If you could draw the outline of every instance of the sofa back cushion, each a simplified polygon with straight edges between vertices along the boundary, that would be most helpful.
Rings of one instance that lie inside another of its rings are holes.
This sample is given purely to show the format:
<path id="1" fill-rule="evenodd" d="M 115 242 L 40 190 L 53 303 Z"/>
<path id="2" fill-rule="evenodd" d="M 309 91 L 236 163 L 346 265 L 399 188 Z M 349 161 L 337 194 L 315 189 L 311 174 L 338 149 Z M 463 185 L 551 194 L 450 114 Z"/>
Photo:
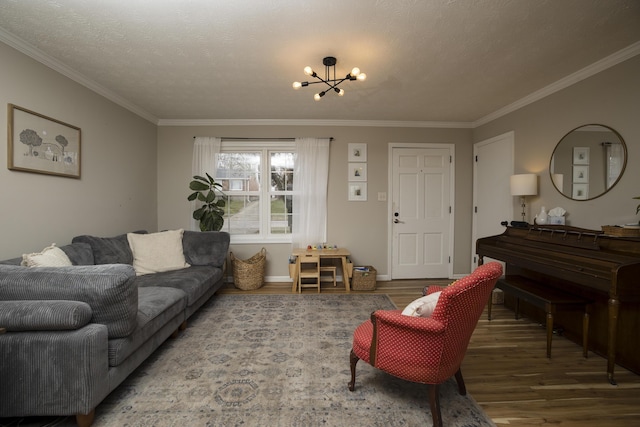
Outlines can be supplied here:
<path id="1" fill-rule="evenodd" d="M 133 264 L 133 255 L 127 239 L 127 233 L 112 237 L 98 237 L 87 235 L 75 236 L 72 241 L 74 243 L 84 243 L 89 244 L 92 249 L 95 264 Z M 134 233 L 146 234 L 146 231 L 137 231 Z"/>
<path id="2" fill-rule="evenodd" d="M 86 243 L 73 243 L 59 247 L 68 257 L 73 265 L 94 265 L 93 251 L 90 245 Z M 20 265 L 23 260 L 23 256 L 0 261 L 0 264 L 15 265 Z"/>
<path id="3" fill-rule="evenodd" d="M 92 312 L 91 323 L 106 324 L 109 338 L 128 336 L 135 329 L 137 322 L 138 297 L 137 286 L 133 283 L 136 276 L 133 267 L 129 265 L 108 265 L 30 268 L 10 265 L 0 265 L 0 300 L 5 301 L 34 300 L 59 300 L 82 301 L 90 306 Z"/>

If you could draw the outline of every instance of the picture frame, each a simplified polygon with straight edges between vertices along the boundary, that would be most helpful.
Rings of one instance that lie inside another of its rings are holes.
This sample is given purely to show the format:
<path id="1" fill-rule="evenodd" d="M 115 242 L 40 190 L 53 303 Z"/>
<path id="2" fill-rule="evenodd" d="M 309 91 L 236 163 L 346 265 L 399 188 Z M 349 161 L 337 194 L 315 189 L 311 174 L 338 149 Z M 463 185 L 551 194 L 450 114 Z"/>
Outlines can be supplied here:
<path id="1" fill-rule="evenodd" d="M 589 167 L 586 165 L 574 165 L 573 168 L 573 182 L 576 183 L 588 183 L 589 181 Z"/>
<path id="2" fill-rule="evenodd" d="M 348 181 L 367 181 L 367 163 L 348 163 Z"/>
<path id="3" fill-rule="evenodd" d="M 367 162 L 367 143 L 348 143 L 348 162 Z"/>
<path id="4" fill-rule="evenodd" d="M 573 165 L 589 165 L 590 150 L 589 147 L 573 147 Z"/>
<path id="5" fill-rule="evenodd" d="M 81 175 L 81 132 L 80 128 L 13 104 L 8 104 L 8 169 L 11 170 L 59 176 L 80 179 Z"/>
<path id="6" fill-rule="evenodd" d="M 584 200 L 588 199 L 588 184 L 576 183 L 573 184 L 572 193 L 572 198 L 576 200 Z"/>
<path id="7" fill-rule="evenodd" d="M 367 183 L 363 182 L 350 182 L 348 185 L 348 201 L 367 201 Z"/>

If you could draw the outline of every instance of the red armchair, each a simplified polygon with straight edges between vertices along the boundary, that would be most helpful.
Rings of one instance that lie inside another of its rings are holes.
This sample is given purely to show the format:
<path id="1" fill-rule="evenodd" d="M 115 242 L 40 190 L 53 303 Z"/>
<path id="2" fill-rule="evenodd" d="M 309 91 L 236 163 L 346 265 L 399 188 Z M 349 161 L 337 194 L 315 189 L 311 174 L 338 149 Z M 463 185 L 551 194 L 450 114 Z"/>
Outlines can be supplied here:
<path id="1" fill-rule="evenodd" d="M 402 315 L 400 310 L 379 310 L 371 314 L 371 319 L 360 325 L 354 332 L 353 345 L 350 356 L 351 372 L 351 381 L 348 389 L 353 391 L 355 386 L 356 364 L 361 359 L 373 366 L 394 376 L 410 381 L 429 385 L 429 399 L 434 426 L 442 426 L 439 401 L 438 386 L 455 375 L 460 394 L 465 396 L 466 390 L 460 369 L 471 336 L 494 287 L 497 280 L 502 274 L 502 265 L 496 262 L 491 262 L 477 268 L 474 272 L 446 287 L 430 286 L 425 293 L 441 292 L 434 310 L 430 317 L 414 317 Z"/>

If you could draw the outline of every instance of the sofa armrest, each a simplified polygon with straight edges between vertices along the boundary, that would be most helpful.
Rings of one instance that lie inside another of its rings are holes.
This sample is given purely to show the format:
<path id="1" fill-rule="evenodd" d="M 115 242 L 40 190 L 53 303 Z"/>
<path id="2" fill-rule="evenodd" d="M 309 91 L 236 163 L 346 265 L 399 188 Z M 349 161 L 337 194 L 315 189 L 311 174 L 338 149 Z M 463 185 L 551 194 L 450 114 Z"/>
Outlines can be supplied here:
<path id="1" fill-rule="evenodd" d="M 7 332 L 0 335 L 0 377 L 3 381 L 0 390 L 0 417 L 17 417 L 22 416 L 87 414 L 92 410 L 105 398 L 109 391 L 108 342 L 106 325 L 91 323 L 79 329 L 67 331 Z"/>
<path id="2" fill-rule="evenodd" d="M 193 231 L 185 230 L 183 236 L 183 250 L 187 263 L 196 266 L 212 266 L 220 268 L 224 267 L 226 258 L 228 254 L 230 241 L 230 236 L 228 233 L 219 231 Z"/>
<path id="3" fill-rule="evenodd" d="M 71 330 L 78 329 L 88 324 L 92 316 L 92 310 L 88 304 L 80 301 L 32 300 L 20 300 L 18 301 L 0 301 L 0 325 L 8 332 L 26 331 Z"/>

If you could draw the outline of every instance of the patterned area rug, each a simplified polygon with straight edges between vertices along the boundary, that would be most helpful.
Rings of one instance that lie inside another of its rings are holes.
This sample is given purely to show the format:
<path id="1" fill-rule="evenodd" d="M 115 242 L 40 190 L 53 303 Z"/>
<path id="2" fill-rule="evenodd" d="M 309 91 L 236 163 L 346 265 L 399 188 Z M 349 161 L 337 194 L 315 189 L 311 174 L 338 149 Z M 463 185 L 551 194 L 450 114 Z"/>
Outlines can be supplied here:
<path id="1" fill-rule="evenodd" d="M 402 381 L 372 368 L 364 362 L 358 362 L 355 392 L 348 391 L 347 384 L 350 378 L 349 355 L 353 330 L 375 310 L 396 308 L 386 295 L 320 295 L 220 295 L 213 298 L 190 320 L 188 328 L 176 339 L 170 339 L 159 349 L 96 409 L 95 427 L 147 426 L 196 426 L 219 427 L 239 426 L 292 427 L 366 427 L 423 426 L 432 425 L 426 386 Z M 453 379 L 441 387 L 441 402 L 443 421 L 446 426 L 463 427 L 495 426 L 470 396 L 459 396 Z M 73 418 L 42 421 L 38 425 L 72 426 Z M 23 420 L 22 427 L 38 420 Z"/>

